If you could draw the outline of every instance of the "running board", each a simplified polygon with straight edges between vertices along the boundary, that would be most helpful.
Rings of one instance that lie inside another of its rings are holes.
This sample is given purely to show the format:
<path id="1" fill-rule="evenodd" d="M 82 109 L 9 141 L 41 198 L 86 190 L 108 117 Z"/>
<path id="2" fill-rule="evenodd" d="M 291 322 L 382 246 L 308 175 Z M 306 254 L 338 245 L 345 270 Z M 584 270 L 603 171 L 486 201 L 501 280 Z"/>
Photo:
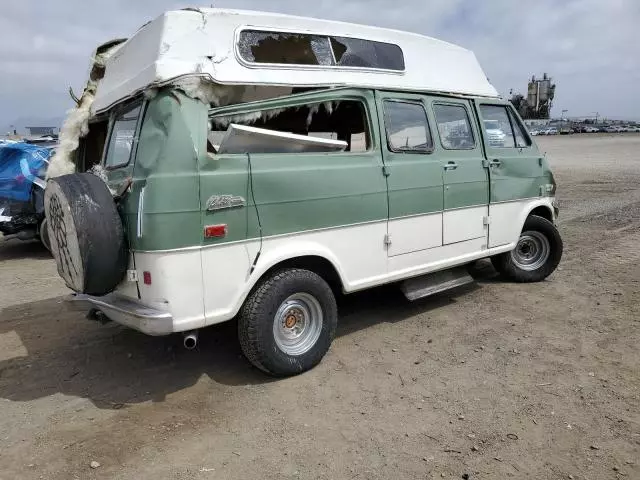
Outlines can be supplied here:
<path id="1" fill-rule="evenodd" d="M 433 273 L 406 280 L 401 283 L 400 288 L 408 300 L 413 301 L 422 298 L 447 290 L 468 284 L 474 281 L 467 271 L 466 267 L 457 267 L 451 269 Z"/>

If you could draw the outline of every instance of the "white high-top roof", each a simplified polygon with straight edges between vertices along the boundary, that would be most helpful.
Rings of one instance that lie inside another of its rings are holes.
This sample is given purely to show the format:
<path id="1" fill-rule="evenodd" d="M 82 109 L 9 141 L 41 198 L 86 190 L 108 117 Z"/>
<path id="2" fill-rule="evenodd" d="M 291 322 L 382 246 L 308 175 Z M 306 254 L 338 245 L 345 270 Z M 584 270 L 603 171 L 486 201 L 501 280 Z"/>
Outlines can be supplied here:
<path id="1" fill-rule="evenodd" d="M 142 27 L 134 36 L 118 47 L 107 61 L 105 75 L 99 86 L 93 106 L 93 112 L 99 112 L 149 87 L 166 84 L 185 76 L 205 76 L 217 84 L 267 85 L 311 87 L 348 86 L 396 90 L 453 93 L 497 98 L 497 91 L 489 82 L 472 51 L 440 40 L 412 33 L 346 23 L 262 12 L 202 8 L 195 10 L 170 11 Z M 389 71 L 380 69 L 309 65 L 284 65 L 250 64 L 242 59 L 237 46 L 239 32 L 246 29 L 279 31 L 354 38 L 394 44 L 403 49 L 405 71 Z"/>

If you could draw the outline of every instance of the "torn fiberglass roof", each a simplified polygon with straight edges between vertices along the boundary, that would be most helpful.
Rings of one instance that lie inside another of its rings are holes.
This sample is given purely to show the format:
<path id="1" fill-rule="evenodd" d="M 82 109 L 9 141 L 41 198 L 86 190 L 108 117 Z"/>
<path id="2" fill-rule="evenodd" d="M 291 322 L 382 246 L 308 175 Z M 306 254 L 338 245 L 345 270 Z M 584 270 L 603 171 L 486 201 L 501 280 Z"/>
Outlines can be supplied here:
<path id="1" fill-rule="evenodd" d="M 217 84 L 317 87 L 342 86 L 456 93 L 481 96 L 496 97 L 497 92 L 487 79 L 474 54 L 470 50 L 436 39 L 411 33 L 332 21 L 260 12 L 214 9 L 190 9 L 168 12 L 147 24 L 114 52 L 106 61 L 106 71 L 97 92 L 93 108 L 96 113 L 151 86 L 166 84 L 185 77 L 202 76 Z"/>

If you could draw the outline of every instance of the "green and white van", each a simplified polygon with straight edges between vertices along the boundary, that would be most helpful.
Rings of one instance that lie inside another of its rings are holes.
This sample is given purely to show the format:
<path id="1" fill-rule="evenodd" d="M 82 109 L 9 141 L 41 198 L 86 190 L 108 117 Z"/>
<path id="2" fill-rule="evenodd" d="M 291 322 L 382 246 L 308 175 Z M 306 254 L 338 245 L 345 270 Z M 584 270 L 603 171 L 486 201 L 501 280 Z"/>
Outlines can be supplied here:
<path id="1" fill-rule="evenodd" d="M 555 181 L 546 161 L 510 103 L 498 97 L 472 52 L 448 43 L 415 34 L 356 25 L 266 13 L 207 9 L 167 12 L 124 42 L 113 42 L 98 49 L 89 85 L 61 135 L 81 137 L 73 156 L 77 172 L 49 179 L 45 200 L 52 247 L 61 276 L 74 291 L 73 304 L 153 336 L 183 332 L 186 347 L 195 347 L 198 329 L 237 318 L 241 347 L 252 364 L 273 375 L 291 375 L 317 365 L 330 347 L 338 320 L 335 295 L 397 282 L 410 300 L 470 281 L 464 266 L 487 257 L 505 278 L 520 282 L 541 281 L 555 271 L 564 248 L 556 227 Z M 85 113 L 88 128 L 73 128 L 80 111 Z M 64 150 L 54 162 L 65 163 Z"/>

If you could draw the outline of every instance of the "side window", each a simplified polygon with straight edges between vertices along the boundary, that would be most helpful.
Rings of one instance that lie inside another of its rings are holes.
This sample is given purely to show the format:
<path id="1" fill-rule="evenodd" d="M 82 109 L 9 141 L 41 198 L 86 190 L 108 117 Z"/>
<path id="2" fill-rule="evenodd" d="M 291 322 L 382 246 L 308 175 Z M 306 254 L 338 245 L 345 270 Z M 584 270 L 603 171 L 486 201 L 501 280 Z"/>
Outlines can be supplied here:
<path id="1" fill-rule="evenodd" d="M 113 125 L 105 159 L 105 168 L 111 168 L 122 167 L 129 163 L 133 147 L 136 128 L 141 109 L 141 105 L 139 104 L 118 115 Z"/>
<path id="2" fill-rule="evenodd" d="M 515 135 L 515 139 L 516 147 L 521 148 L 528 147 L 531 145 L 531 141 L 525 130 L 525 128 L 519 120 L 513 113 L 509 108 L 508 112 Z"/>
<path id="3" fill-rule="evenodd" d="M 465 107 L 461 105 L 443 104 L 434 104 L 433 108 L 435 115 L 441 143 L 444 149 L 458 150 L 471 149 L 475 148 L 475 143 L 467 111 Z"/>
<path id="4" fill-rule="evenodd" d="M 238 45 L 238 50 L 241 57 L 244 61 L 257 64 L 296 65 L 321 65 L 327 67 L 356 68 L 373 68 L 394 71 L 405 71 L 405 62 L 403 52 L 398 45 L 362 39 L 301 33 L 280 32 L 253 30 L 244 30 L 239 34 Z"/>
<path id="5" fill-rule="evenodd" d="M 514 135 L 506 106 L 488 105 L 482 105 L 480 107 L 483 123 L 483 127 L 490 147 L 505 148 L 515 148 Z"/>
<path id="6" fill-rule="evenodd" d="M 391 151 L 398 152 L 428 152 L 432 150 L 433 145 L 425 109 L 422 104 L 402 101 L 392 101 L 388 100 L 384 102 L 384 112 L 388 146 Z"/>
<path id="7" fill-rule="evenodd" d="M 364 152 L 371 149 L 371 140 L 367 110 L 363 102 L 355 100 L 335 100 L 321 103 L 309 103 L 281 108 L 270 108 L 258 111 L 230 114 L 212 114 L 208 136 L 208 147 L 211 154 L 222 150 L 226 153 L 244 153 L 250 148 L 252 152 L 269 153 L 314 153 L 322 150 L 310 144 L 304 144 L 299 141 L 283 136 L 279 139 L 272 138 L 268 144 L 253 138 L 246 139 L 251 145 L 236 145 L 231 148 L 225 140 L 230 124 L 254 127 L 274 132 L 289 133 L 318 139 L 337 140 L 347 143 L 344 152 Z M 220 147 L 224 142 L 224 148 Z"/>

